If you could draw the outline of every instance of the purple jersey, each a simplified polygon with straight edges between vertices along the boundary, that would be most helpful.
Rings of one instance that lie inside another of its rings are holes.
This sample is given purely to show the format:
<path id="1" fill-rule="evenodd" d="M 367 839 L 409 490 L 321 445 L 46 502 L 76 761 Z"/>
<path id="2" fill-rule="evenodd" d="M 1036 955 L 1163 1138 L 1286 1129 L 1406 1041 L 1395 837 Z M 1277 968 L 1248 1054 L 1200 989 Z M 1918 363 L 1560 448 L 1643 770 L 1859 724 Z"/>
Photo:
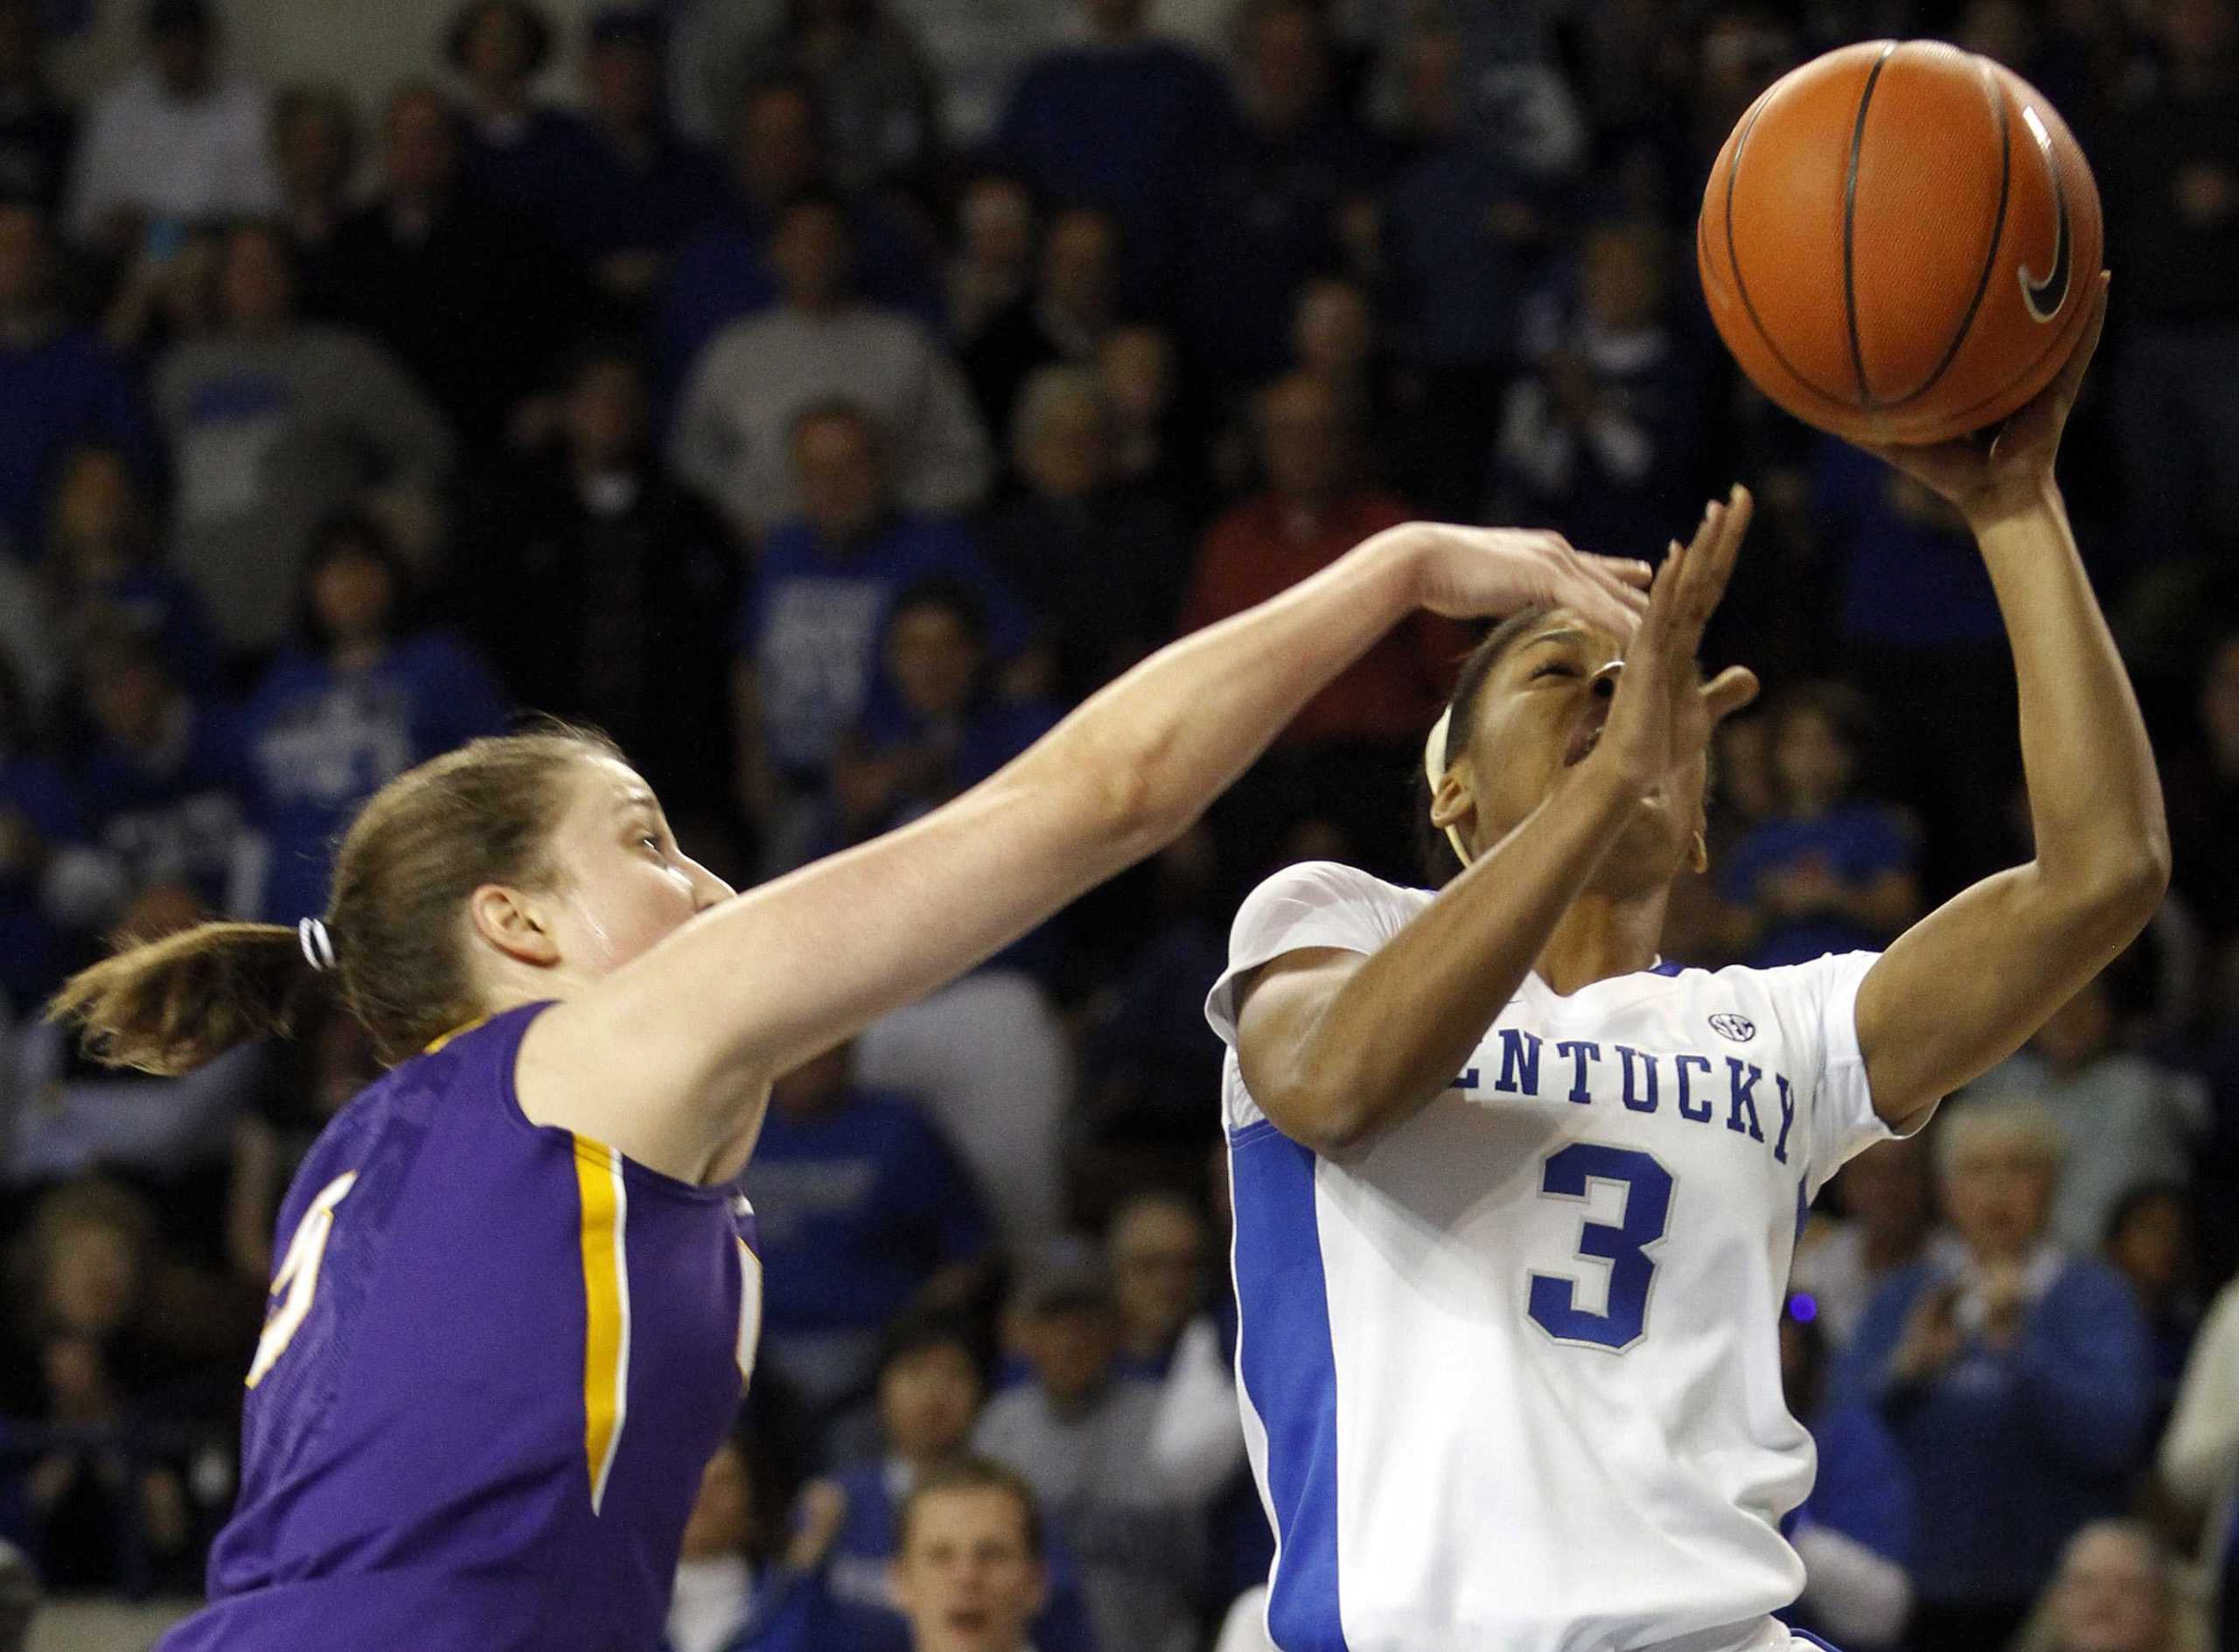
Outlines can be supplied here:
<path id="1" fill-rule="evenodd" d="M 637 1652 L 659 1642 L 685 1523 L 704 1467 L 736 1412 L 759 1330 L 760 1269 L 743 1198 L 662 1176 L 594 1140 L 527 1120 L 514 1094 L 514 1059 L 537 1005 L 507 1012 L 436 1046 L 373 1084 L 327 1126 L 299 1171 L 279 1214 L 271 1308 L 248 1380 L 241 1497 L 209 1560 L 210 1607 L 159 1642 L 159 1652 L 414 1649 L 417 1652 Z"/>

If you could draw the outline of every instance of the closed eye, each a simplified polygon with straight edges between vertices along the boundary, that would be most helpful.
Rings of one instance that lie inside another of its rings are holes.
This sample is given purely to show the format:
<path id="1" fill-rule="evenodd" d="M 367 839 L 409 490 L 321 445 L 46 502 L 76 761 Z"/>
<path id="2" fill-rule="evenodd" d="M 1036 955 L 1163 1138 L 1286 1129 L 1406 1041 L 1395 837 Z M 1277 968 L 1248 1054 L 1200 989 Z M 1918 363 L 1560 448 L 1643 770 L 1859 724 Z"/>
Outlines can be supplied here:
<path id="1" fill-rule="evenodd" d="M 1559 661 L 1552 661 L 1534 670 L 1531 674 L 1530 681 L 1549 677 L 1568 677 L 1574 678 L 1580 674 L 1578 667 L 1566 662 Z"/>

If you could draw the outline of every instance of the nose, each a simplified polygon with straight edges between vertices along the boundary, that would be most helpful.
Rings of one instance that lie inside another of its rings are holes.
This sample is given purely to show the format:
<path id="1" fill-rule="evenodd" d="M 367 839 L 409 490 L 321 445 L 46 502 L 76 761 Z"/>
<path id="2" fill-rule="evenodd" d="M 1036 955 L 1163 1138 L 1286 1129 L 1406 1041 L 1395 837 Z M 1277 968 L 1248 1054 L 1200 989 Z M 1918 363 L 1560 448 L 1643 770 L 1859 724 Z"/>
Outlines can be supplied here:
<path id="1" fill-rule="evenodd" d="M 736 892 L 726 881 L 696 862 L 689 862 L 694 889 L 695 914 L 735 897 Z"/>

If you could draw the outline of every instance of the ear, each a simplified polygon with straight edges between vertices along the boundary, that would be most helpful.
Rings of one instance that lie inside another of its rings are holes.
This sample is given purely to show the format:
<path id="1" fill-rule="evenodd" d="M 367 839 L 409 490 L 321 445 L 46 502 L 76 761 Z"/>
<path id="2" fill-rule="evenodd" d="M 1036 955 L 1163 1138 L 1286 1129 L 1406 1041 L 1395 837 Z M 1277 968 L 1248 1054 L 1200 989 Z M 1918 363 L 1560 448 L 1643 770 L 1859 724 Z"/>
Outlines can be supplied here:
<path id="1" fill-rule="evenodd" d="M 536 967 L 548 967 L 559 962 L 559 948 L 535 903 L 523 892 L 503 885 L 485 884 L 478 887 L 469 899 L 469 916 L 478 936 L 506 957 Z"/>
<path id="2" fill-rule="evenodd" d="M 1430 822 L 1441 832 L 1458 832 L 1466 843 L 1472 839 L 1475 812 L 1473 784 L 1468 761 L 1466 757 L 1456 759 L 1440 779 L 1431 798 Z"/>
<path id="3" fill-rule="evenodd" d="M 1038 1616 L 1048 1604 L 1050 1596 L 1050 1581 L 1048 1567 L 1045 1563 L 1036 1562 L 1034 1567 L 1031 1601 L 1031 1614 Z"/>
<path id="4" fill-rule="evenodd" d="M 910 1603 L 907 1572 L 901 1555 L 897 1553 L 885 1563 L 884 1572 L 889 1598 L 898 1608 L 906 1610 Z"/>

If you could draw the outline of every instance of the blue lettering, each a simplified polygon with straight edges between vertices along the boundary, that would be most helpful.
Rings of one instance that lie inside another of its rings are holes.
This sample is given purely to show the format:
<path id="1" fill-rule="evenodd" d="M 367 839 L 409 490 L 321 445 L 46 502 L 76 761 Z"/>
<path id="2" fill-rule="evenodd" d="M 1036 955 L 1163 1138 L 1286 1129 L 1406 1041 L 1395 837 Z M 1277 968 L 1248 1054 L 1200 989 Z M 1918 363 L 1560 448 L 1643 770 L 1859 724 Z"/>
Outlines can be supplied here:
<path id="1" fill-rule="evenodd" d="M 1466 1092 L 1476 1089 L 1480 1082 L 1480 1070 L 1473 1066 L 1462 1072 L 1448 1088 L 1461 1090 Z"/>
<path id="2" fill-rule="evenodd" d="M 1503 1028 L 1500 1032 L 1502 1049 L 1502 1069 L 1495 1087 L 1496 1091 L 1511 1094 L 1528 1093 L 1536 1095 L 1538 1091 L 1539 1060 L 1543 1041 L 1534 1033 Z"/>
<path id="3" fill-rule="evenodd" d="M 1691 1122 L 1707 1123 L 1712 1116 L 1712 1105 L 1706 1099 L 1698 1104 L 1691 1098 L 1688 1071 L 1690 1064 L 1698 1067 L 1706 1076 L 1712 1070 L 1712 1063 L 1708 1059 L 1694 1054 L 1680 1054 L 1674 1058 L 1678 1071 L 1678 1112 L 1681 1117 Z"/>
<path id="4" fill-rule="evenodd" d="M 1658 1080 L 1656 1057 L 1620 1044 L 1616 1049 L 1622 1062 L 1623 1082 L 1622 1105 L 1628 1109 L 1643 1113 L 1655 1113 L 1658 1105 Z M 1636 1058 L 1640 1059 L 1646 1070 L 1645 1099 L 1636 1098 L 1634 1064 Z"/>
<path id="5" fill-rule="evenodd" d="M 1600 1060 L 1601 1053 L 1599 1043 L 1584 1041 L 1562 1041 L 1556 1045 L 1559 1055 L 1570 1056 L 1574 1062 L 1574 1080 L 1567 1098 L 1573 1104 L 1589 1105 L 1593 1098 L 1586 1082 L 1587 1059 Z"/>
<path id="6" fill-rule="evenodd" d="M 1736 1133 L 1745 1133 L 1756 1141 L 1764 1141 L 1754 1099 L 1754 1086 L 1763 1076 L 1761 1070 L 1754 1064 L 1746 1063 L 1739 1058 L 1729 1056 L 1727 1060 L 1731 1078 L 1731 1108 L 1726 1127 Z M 1742 1120 L 1745 1109 L 1747 1116 L 1746 1126 Z M 1742 1077 L 1746 1067 L 1747 1077 Z"/>
<path id="7" fill-rule="evenodd" d="M 1796 1100 L 1790 1083 L 1784 1075 L 1775 1075 L 1782 1116 L 1781 1129 L 1775 1149 L 1775 1161 L 1784 1165 L 1788 1162 L 1785 1148 L 1795 1118 Z"/>

